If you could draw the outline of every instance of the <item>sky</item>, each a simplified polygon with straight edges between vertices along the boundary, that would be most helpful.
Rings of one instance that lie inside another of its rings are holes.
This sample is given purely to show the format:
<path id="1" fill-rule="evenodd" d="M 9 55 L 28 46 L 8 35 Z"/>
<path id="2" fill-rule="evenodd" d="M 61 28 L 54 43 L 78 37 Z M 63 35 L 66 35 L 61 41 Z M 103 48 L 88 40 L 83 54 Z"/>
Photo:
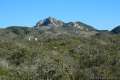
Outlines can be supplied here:
<path id="1" fill-rule="evenodd" d="M 54 17 L 57 19 L 58 19 L 62 20 L 66 22 L 75 21 L 80 21 L 93 26 L 98 29 L 102 29 L 106 30 L 106 29 L 110 30 L 118 25 L 120 25 L 120 0 L 0 0 L 0 27 L 2 28 L 10 26 L 29 26 L 31 27 L 35 25 L 39 20 L 49 17 L 49 16 Z"/>

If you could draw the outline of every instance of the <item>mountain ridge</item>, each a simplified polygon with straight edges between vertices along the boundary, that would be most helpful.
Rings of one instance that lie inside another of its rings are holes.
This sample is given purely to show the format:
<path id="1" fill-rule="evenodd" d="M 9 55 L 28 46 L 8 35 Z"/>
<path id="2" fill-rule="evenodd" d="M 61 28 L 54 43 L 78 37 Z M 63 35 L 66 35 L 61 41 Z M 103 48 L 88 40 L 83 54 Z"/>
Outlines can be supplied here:
<path id="1" fill-rule="evenodd" d="M 68 22 L 66 23 L 61 20 L 58 20 L 52 17 L 48 17 L 48 18 L 41 20 L 36 24 L 35 29 L 36 27 L 39 28 L 43 26 L 48 26 L 57 27 L 66 26 L 70 26 L 77 27 L 77 25 L 79 29 L 81 27 L 79 26 L 90 28 L 95 30 L 96 29 L 92 26 L 91 26 L 79 21 L 73 22 Z"/>
<path id="2" fill-rule="evenodd" d="M 61 20 L 55 19 L 57 18 L 49 17 L 48 18 L 38 21 L 35 26 L 31 27 L 23 26 L 10 26 L 6 28 L 2 29 L 0 29 L 0 37 L 4 39 L 9 39 L 7 38 L 14 39 L 26 39 L 26 37 L 28 41 L 28 37 L 32 36 L 37 37 L 41 39 L 40 37 L 48 36 L 48 38 L 53 37 L 62 36 L 60 35 L 64 36 L 66 35 L 67 36 L 75 36 L 88 37 L 96 35 L 106 35 L 119 34 L 120 32 L 118 29 L 119 29 L 119 26 L 115 27 L 114 29 L 110 31 L 106 30 L 98 30 L 94 28 L 94 27 L 79 21 L 73 22 L 68 22 L 66 23 Z"/>

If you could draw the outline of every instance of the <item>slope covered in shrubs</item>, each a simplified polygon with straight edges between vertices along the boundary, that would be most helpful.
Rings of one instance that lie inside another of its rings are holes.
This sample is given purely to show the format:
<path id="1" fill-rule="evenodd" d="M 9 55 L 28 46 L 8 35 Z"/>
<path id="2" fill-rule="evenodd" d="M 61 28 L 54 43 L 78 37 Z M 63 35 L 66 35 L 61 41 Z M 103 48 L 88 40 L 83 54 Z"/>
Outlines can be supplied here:
<path id="1" fill-rule="evenodd" d="M 118 35 L 111 35 L 107 36 L 100 34 L 102 35 L 97 35 L 89 37 L 80 37 L 74 36 L 68 37 L 68 36 L 52 38 L 43 39 L 38 41 L 30 41 L 22 39 L 20 40 L 5 41 L 0 41 L 0 79 L 3 80 L 90 80 L 88 79 L 95 80 L 101 80 L 105 79 L 105 80 L 109 79 L 113 80 L 119 80 L 120 78 L 120 44 L 120 36 Z"/>

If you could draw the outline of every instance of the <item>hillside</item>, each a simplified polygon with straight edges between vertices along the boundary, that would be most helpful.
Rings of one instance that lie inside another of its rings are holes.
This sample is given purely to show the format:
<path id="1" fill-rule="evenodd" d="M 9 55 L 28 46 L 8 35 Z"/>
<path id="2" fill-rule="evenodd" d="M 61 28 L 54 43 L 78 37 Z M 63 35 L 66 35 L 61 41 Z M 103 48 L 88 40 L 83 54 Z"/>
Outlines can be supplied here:
<path id="1" fill-rule="evenodd" d="M 120 34 L 120 25 L 116 27 L 110 32 L 117 34 Z"/>
<path id="2" fill-rule="evenodd" d="M 66 23 L 60 20 L 57 20 L 53 18 L 49 17 L 49 18 L 42 20 L 39 21 L 34 27 L 30 28 L 31 27 L 13 26 L 4 29 L 0 29 L 0 80 L 119 80 L 120 78 L 120 44 L 120 35 L 115 33 L 111 33 L 110 31 L 101 30 L 98 30 L 91 26 L 81 22 L 72 22 Z"/>

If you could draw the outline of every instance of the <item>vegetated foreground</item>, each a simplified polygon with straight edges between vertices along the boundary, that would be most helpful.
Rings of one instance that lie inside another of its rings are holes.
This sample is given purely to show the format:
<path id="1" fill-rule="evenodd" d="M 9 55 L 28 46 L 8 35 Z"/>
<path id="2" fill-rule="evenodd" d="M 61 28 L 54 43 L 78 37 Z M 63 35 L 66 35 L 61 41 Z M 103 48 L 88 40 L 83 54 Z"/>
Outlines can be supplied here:
<path id="1" fill-rule="evenodd" d="M 47 19 L 39 22 L 33 29 L 25 27 L 11 27 L 4 29 L 0 29 L 0 80 L 120 80 L 120 36 L 119 31 L 120 27 L 119 26 L 110 32 L 108 31 L 99 31 L 83 23 L 78 22 L 74 23 L 65 23 L 58 21 L 54 19 L 49 18 Z"/>
<path id="2" fill-rule="evenodd" d="M 90 80 L 88 79 L 95 80 L 101 80 L 105 79 L 118 80 L 120 79 L 120 36 L 118 35 L 114 35 L 107 37 L 95 36 L 87 38 L 82 37 L 66 37 L 62 38 L 58 37 L 57 39 L 47 39 L 43 41 L 22 41 L 24 40 L 18 41 L 0 41 L 0 79 L 3 80 Z"/>

